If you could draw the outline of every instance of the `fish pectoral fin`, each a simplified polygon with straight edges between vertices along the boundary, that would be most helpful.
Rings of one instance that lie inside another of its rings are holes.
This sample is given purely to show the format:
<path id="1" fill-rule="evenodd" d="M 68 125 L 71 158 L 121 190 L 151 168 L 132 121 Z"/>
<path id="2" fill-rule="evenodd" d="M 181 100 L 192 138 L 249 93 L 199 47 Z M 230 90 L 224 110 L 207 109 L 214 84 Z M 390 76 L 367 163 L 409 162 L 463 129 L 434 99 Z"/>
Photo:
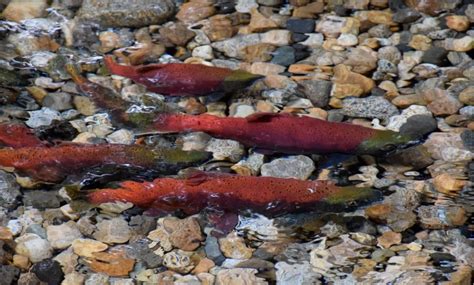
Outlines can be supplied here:
<path id="1" fill-rule="evenodd" d="M 278 117 L 293 116 L 293 115 L 285 113 L 268 113 L 265 112 L 261 113 L 255 113 L 244 118 L 248 121 L 246 122 L 268 122 L 272 120 L 273 118 Z"/>

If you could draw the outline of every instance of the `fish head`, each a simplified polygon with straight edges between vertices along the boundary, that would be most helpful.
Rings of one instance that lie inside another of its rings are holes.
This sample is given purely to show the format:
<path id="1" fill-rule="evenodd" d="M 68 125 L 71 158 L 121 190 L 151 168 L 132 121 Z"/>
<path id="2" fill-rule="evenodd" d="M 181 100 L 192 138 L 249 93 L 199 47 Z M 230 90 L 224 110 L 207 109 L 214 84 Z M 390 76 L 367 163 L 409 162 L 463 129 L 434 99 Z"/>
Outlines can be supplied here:
<path id="1" fill-rule="evenodd" d="M 231 92 L 239 90 L 251 85 L 254 82 L 259 79 L 263 78 L 264 76 L 256 74 L 253 74 L 246 71 L 240 70 L 234 70 L 228 75 L 227 75 L 222 83 L 222 87 L 225 93 L 226 92 Z"/>
<path id="2" fill-rule="evenodd" d="M 383 154 L 394 150 L 412 143 L 415 140 L 411 137 L 397 132 L 386 130 L 377 130 L 374 135 L 360 143 L 356 150 L 356 154 Z"/>
<path id="3" fill-rule="evenodd" d="M 365 187 L 348 186 L 344 187 L 340 187 L 322 200 L 326 203 L 333 209 L 341 209 L 339 210 L 353 209 L 357 207 L 367 205 L 374 202 L 379 201 L 384 197 L 381 192 L 375 189 Z"/>

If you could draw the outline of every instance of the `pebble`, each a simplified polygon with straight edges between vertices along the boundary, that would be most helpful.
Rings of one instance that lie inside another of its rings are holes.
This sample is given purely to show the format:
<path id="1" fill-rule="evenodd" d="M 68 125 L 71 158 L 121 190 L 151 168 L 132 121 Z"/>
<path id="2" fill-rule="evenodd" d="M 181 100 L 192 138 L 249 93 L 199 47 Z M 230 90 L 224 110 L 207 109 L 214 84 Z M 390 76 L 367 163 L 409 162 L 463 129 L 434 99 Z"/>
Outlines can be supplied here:
<path id="1" fill-rule="evenodd" d="M 71 272 L 73 273 L 69 273 L 64 276 L 64 279 L 61 284 L 64 285 L 80 285 L 84 284 L 85 280 L 85 276 L 83 274 L 76 272 Z"/>
<path id="2" fill-rule="evenodd" d="M 46 228 L 47 234 L 47 238 L 51 245 L 55 249 L 64 249 L 70 246 L 73 242 L 75 240 L 81 237 L 82 235 L 77 226 L 75 222 L 71 221 L 60 225 L 51 225 Z"/>
<path id="3" fill-rule="evenodd" d="M 256 276 L 258 270 L 251 268 L 235 268 L 233 269 L 223 269 L 218 272 L 216 278 L 215 285 L 236 285 L 243 284 L 264 285 L 269 284 L 262 278 Z"/>
<path id="4" fill-rule="evenodd" d="M 16 183 L 15 176 L 4 171 L 0 171 L 0 207 L 7 208 L 11 208 L 15 206 L 17 199 L 21 194 L 19 190 L 20 186 Z"/>
<path id="5" fill-rule="evenodd" d="M 206 146 L 205 151 L 212 152 L 215 159 L 220 160 L 225 160 L 227 159 L 233 162 L 236 162 L 240 160 L 244 154 L 245 151 L 243 146 L 239 142 L 231 140 L 223 140 L 219 139 L 211 138 Z"/>
<path id="6" fill-rule="evenodd" d="M 127 222 L 123 218 L 118 217 L 107 220 L 103 220 L 97 224 L 97 229 L 92 236 L 97 240 L 106 243 L 124 243 L 128 241 L 131 236 L 131 232 Z"/>
<path id="7" fill-rule="evenodd" d="M 209 257 L 215 264 L 220 265 L 225 259 L 225 258 L 220 249 L 218 239 L 212 235 L 208 235 L 205 242 L 204 250 L 208 259 Z"/>
<path id="8" fill-rule="evenodd" d="M 225 257 L 229 258 L 238 259 L 250 259 L 253 253 L 253 249 L 246 246 L 244 239 L 238 236 L 234 233 L 230 233 L 227 237 L 219 239 L 220 249 Z"/>
<path id="9" fill-rule="evenodd" d="M 201 243 L 204 239 L 197 219 L 191 217 L 182 220 L 172 217 L 163 219 L 162 223 L 164 227 L 170 234 L 169 238 L 172 245 L 176 248 L 186 251 L 192 251 L 199 247 Z"/>
<path id="10" fill-rule="evenodd" d="M 6 20 L 11 21 L 19 22 L 23 20 L 36 18 L 40 18 L 46 15 L 46 8 L 48 8 L 48 1 L 44 0 L 28 1 L 26 2 L 22 0 L 13 0 L 8 3 L 7 7 L 3 10 L 2 15 Z"/>
<path id="11" fill-rule="evenodd" d="M 95 22 L 103 26 L 110 27 L 141 27 L 153 24 L 158 24 L 163 22 L 174 13 L 174 2 L 169 0 L 164 0 L 157 3 L 152 0 L 128 0 L 124 1 L 120 0 L 83 0 L 82 5 L 76 15 L 77 19 L 86 22 Z"/>
<path id="12" fill-rule="evenodd" d="M 14 241 L 18 244 L 17 245 L 14 251 L 18 254 L 23 255 L 28 257 L 30 261 L 34 263 L 39 262 L 52 256 L 52 248 L 49 242 L 35 234 L 28 233 L 21 236 Z"/>
<path id="13" fill-rule="evenodd" d="M 344 47 L 348 47 L 352 46 L 357 45 L 358 41 L 358 37 L 352 34 L 341 34 L 337 39 L 337 44 Z"/>
<path id="14" fill-rule="evenodd" d="M 342 101 L 342 111 L 344 115 L 352 117 L 373 118 L 383 119 L 387 119 L 392 116 L 398 114 L 397 108 L 384 98 L 376 96 L 371 96 L 364 98 L 347 98 Z"/>
<path id="15" fill-rule="evenodd" d="M 474 106 L 474 86 L 469 86 L 460 93 L 458 98 L 460 102 L 467 105 Z"/>
<path id="16" fill-rule="evenodd" d="M 203 45 L 205 46 L 200 46 L 193 49 L 192 54 L 193 57 L 197 57 L 201 58 L 205 60 L 212 60 L 214 57 L 212 47 L 209 45 Z"/>
<path id="17" fill-rule="evenodd" d="M 289 157 L 275 159 L 268 163 L 263 164 L 261 168 L 261 176 L 267 176 L 283 178 L 291 178 L 304 180 L 308 179 L 311 175 L 315 168 L 313 160 L 306 156 L 300 155 L 295 156 L 287 156 Z"/>
<path id="18" fill-rule="evenodd" d="M 420 138 L 425 136 L 433 132 L 437 129 L 437 124 L 435 119 L 431 115 L 425 114 L 427 115 L 418 115 L 410 116 L 407 120 L 399 129 L 400 133 L 407 135 L 414 138 Z"/>
<path id="19" fill-rule="evenodd" d="M 105 251 L 108 247 L 107 244 L 103 243 L 102 242 L 90 239 L 86 239 L 78 238 L 80 239 L 76 239 L 71 243 L 74 253 L 80 256 L 85 257 L 93 257 L 94 253 L 99 252 Z"/>
<path id="20" fill-rule="evenodd" d="M 164 255 L 163 264 L 165 266 L 170 269 L 179 273 L 184 274 L 189 273 L 195 266 L 195 265 L 191 259 L 189 253 L 179 250 L 175 251 L 173 251 L 168 253 Z"/>
<path id="21" fill-rule="evenodd" d="M 446 161 L 456 161 L 469 160 L 474 158 L 474 154 L 469 151 L 465 149 L 460 134 L 450 133 L 435 132 L 431 133 L 427 140 L 424 144 L 428 151 L 434 159 L 440 159 Z"/>
<path id="22" fill-rule="evenodd" d="M 51 259 L 46 259 L 36 263 L 32 266 L 31 270 L 37 277 L 41 281 L 45 282 L 49 285 L 60 285 L 64 278 L 64 274 L 59 263 Z"/>
<path id="23" fill-rule="evenodd" d="M 400 243 L 402 239 L 402 235 L 399 233 L 394 232 L 390 231 L 386 231 L 388 232 L 385 232 L 379 237 L 377 239 L 378 244 L 385 248 L 389 248 L 393 245 L 401 244 Z"/>

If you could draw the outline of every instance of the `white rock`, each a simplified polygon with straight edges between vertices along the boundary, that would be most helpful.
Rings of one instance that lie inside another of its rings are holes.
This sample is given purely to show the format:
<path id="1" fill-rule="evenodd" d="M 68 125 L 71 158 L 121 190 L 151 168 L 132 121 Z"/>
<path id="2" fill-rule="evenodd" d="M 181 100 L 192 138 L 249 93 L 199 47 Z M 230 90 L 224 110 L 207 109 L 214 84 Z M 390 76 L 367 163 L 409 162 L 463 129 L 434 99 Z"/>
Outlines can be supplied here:
<path id="1" fill-rule="evenodd" d="M 61 284 L 62 285 L 80 285 L 84 284 L 85 279 L 85 275 L 82 274 L 77 272 L 74 272 L 67 274 L 64 276 L 64 279 Z"/>
<path id="2" fill-rule="evenodd" d="M 12 232 L 13 236 L 15 236 L 20 234 L 23 228 L 23 227 L 20 221 L 16 219 L 12 219 L 14 220 L 9 220 L 7 226 L 10 230 Z"/>
<path id="3" fill-rule="evenodd" d="M 236 117 L 246 117 L 256 112 L 255 108 L 251 105 L 250 105 L 243 103 L 232 103 L 230 107 L 229 108 L 229 116 Z"/>
<path id="4" fill-rule="evenodd" d="M 338 37 L 337 42 L 337 44 L 345 47 L 357 45 L 358 41 L 358 39 L 356 35 L 350 34 L 342 34 Z"/>
<path id="5" fill-rule="evenodd" d="M 134 140 L 134 134 L 130 131 L 125 129 L 121 129 L 112 133 L 106 137 L 107 142 L 114 144 L 132 144 Z"/>
<path id="6" fill-rule="evenodd" d="M 211 46 L 209 45 L 202 45 L 204 46 L 199 46 L 193 49 L 192 54 L 193 57 L 196 57 L 201 58 L 205 60 L 210 60 L 214 59 L 213 51 Z"/>
<path id="7" fill-rule="evenodd" d="M 221 270 L 217 273 L 216 280 L 216 285 L 241 285 L 245 284 L 260 285 L 267 285 L 268 283 L 262 278 L 256 276 L 257 270 L 252 268 L 236 268 L 234 269 L 227 269 Z"/>
<path id="8" fill-rule="evenodd" d="M 305 284 L 310 284 L 317 283 L 316 280 L 320 279 L 320 275 L 314 272 L 309 262 L 306 261 L 302 263 L 289 264 L 285 262 L 278 262 L 275 264 L 276 272 L 276 278 L 277 284 L 282 285 Z"/>
<path id="9" fill-rule="evenodd" d="M 213 153 L 213 157 L 218 160 L 223 160 L 228 159 L 231 161 L 235 162 L 239 161 L 244 154 L 245 151 L 243 145 L 236 141 L 230 140 L 223 140 L 219 139 L 211 138 L 205 150 Z"/>
<path id="10" fill-rule="evenodd" d="M 324 41 L 324 35 L 320 33 L 307 33 L 309 34 L 304 34 L 309 36 L 305 41 L 301 42 L 301 44 L 306 46 L 314 48 L 322 46 Z"/>
<path id="11" fill-rule="evenodd" d="M 89 144 L 91 143 L 93 139 L 97 138 L 97 135 L 93 133 L 89 132 L 84 132 L 79 134 L 71 141 L 77 143 L 82 143 Z"/>
<path id="12" fill-rule="evenodd" d="M 258 8 L 258 3 L 257 5 L 256 0 L 238 0 L 237 4 L 235 7 L 236 11 L 242 13 L 250 13 L 251 9 L 254 8 Z"/>
<path id="13" fill-rule="evenodd" d="M 18 254 L 23 255 L 28 257 L 31 262 L 35 263 L 43 260 L 52 256 L 52 248 L 49 242 L 35 234 L 28 233 L 22 236 L 21 236 L 14 241 L 18 244 L 17 245 L 14 251 Z"/>
<path id="14" fill-rule="evenodd" d="M 32 128 L 36 128 L 42 126 L 47 126 L 51 124 L 53 120 L 60 120 L 61 118 L 59 112 L 56 111 L 46 107 L 44 107 L 39 110 L 35 111 L 30 111 L 28 112 L 30 116 L 28 120 L 25 122 L 28 126 Z"/>
<path id="15" fill-rule="evenodd" d="M 262 176 L 267 176 L 285 178 L 292 178 L 304 180 L 308 178 L 315 169 L 313 160 L 306 156 L 302 155 L 296 156 L 291 156 L 280 158 L 274 160 L 269 163 L 264 164 L 261 169 Z"/>
<path id="16" fill-rule="evenodd" d="M 94 231 L 93 237 L 97 240 L 101 241 L 105 243 L 125 243 L 130 239 L 131 235 L 131 231 L 127 222 L 123 218 L 118 217 L 108 220 L 103 220 L 96 224 L 97 229 L 95 233 Z"/>
<path id="17" fill-rule="evenodd" d="M 82 237 L 82 235 L 77 226 L 75 222 L 71 221 L 63 224 L 57 225 L 52 225 L 48 226 L 46 230 L 47 234 L 47 238 L 53 248 L 58 249 L 63 249 L 69 247 L 75 239 Z"/>

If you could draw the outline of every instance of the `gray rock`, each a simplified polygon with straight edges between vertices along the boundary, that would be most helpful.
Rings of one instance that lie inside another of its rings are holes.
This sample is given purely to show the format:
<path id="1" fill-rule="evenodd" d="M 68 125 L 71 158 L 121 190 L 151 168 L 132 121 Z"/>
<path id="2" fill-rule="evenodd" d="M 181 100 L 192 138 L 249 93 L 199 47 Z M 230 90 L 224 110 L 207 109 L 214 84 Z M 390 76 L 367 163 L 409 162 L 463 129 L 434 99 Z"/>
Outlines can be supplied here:
<path id="1" fill-rule="evenodd" d="M 239 161 L 245 153 L 245 149 L 243 147 L 239 142 L 231 140 L 224 140 L 212 138 L 209 142 L 205 150 L 213 153 L 213 157 L 218 160 L 223 160 L 228 159 L 233 162 Z"/>
<path id="2" fill-rule="evenodd" d="M 277 64 L 279 65 L 288 66 L 296 62 L 295 50 L 293 47 L 289 46 L 284 46 L 276 49 L 273 53 L 273 59 L 272 57 L 271 63 Z"/>
<path id="3" fill-rule="evenodd" d="M 65 92 L 54 92 L 56 93 L 51 93 L 46 96 L 43 100 L 42 103 L 43 107 L 47 107 L 53 110 L 60 111 L 66 110 L 72 108 L 72 98 L 70 94 Z"/>
<path id="4" fill-rule="evenodd" d="M 24 193 L 23 199 L 23 203 L 27 206 L 31 206 L 38 209 L 55 208 L 60 207 L 60 202 L 56 191 L 49 191 L 35 190 L 33 191 L 28 191 Z"/>
<path id="5" fill-rule="evenodd" d="M 327 106 L 329 102 L 329 98 L 332 87 L 332 83 L 330 81 L 320 80 L 305 80 L 298 83 L 298 90 L 304 94 L 313 104 L 316 107 L 322 108 Z"/>
<path id="6" fill-rule="evenodd" d="M 0 284 L 6 284 L 4 285 L 13 284 L 16 282 L 14 282 L 17 276 L 19 275 L 20 271 L 19 269 L 14 266 L 10 265 L 0 265 L 0 274 L 1 278 L 0 280 Z"/>
<path id="7" fill-rule="evenodd" d="M 216 265 L 220 265 L 225 259 L 225 258 L 220 250 L 219 244 L 217 238 L 211 235 L 208 235 L 205 242 L 204 250 L 206 254 L 206 255 L 209 259 L 213 260 Z"/>
<path id="8" fill-rule="evenodd" d="M 392 35 L 392 31 L 390 29 L 388 25 L 387 25 L 380 24 L 373 27 L 368 30 L 368 34 L 372 37 L 383 38 L 387 38 L 391 36 Z"/>
<path id="9" fill-rule="evenodd" d="M 392 62 L 385 59 L 380 59 L 378 62 L 378 66 L 377 71 L 385 73 L 394 73 L 396 74 L 398 70 L 397 66 L 393 63 Z"/>
<path id="10" fill-rule="evenodd" d="M 306 156 L 299 155 L 297 156 L 290 156 L 283 158 L 279 158 L 274 160 L 269 163 L 262 165 L 261 172 L 262 176 L 267 176 L 285 178 L 291 178 L 300 179 L 304 180 L 309 178 L 309 177 L 315 169 L 313 160 Z"/>
<path id="11" fill-rule="evenodd" d="M 397 12 L 393 14 L 393 16 L 392 20 L 397 23 L 405 24 L 407 23 L 411 23 L 415 21 L 422 16 L 421 15 L 421 14 L 414 10 L 407 8 L 399 10 Z"/>
<path id="12" fill-rule="evenodd" d="M 474 106 L 466 106 L 464 107 L 459 110 L 459 114 L 462 115 L 468 116 L 469 118 L 474 119 Z"/>
<path id="13" fill-rule="evenodd" d="M 25 229 L 25 233 L 30 233 L 35 234 L 42 238 L 43 239 L 47 239 L 47 237 L 46 230 L 39 224 L 31 224 Z"/>
<path id="14" fill-rule="evenodd" d="M 35 234 L 28 233 L 21 236 L 14 241 L 17 243 L 15 250 L 17 254 L 19 254 L 29 257 L 30 261 L 34 263 L 43 260 L 52 256 L 52 248 L 49 242 Z"/>
<path id="15" fill-rule="evenodd" d="M 146 239 L 140 239 L 130 243 L 127 248 L 128 253 L 131 257 L 136 259 L 142 261 L 147 268 L 155 268 L 162 265 L 163 258 L 160 256 L 155 254 L 151 248 L 149 247 L 150 241 Z"/>
<path id="16" fill-rule="evenodd" d="M 448 62 L 447 58 L 448 52 L 447 50 L 441 47 L 433 46 L 432 47 L 425 51 L 421 59 L 423 63 L 429 63 L 434 64 L 440 66 L 445 66 Z"/>
<path id="17" fill-rule="evenodd" d="M 78 239 L 82 237 L 82 235 L 78 227 L 75 222 L 71 221 L 58 225 L 51 225 L 47 227 L 47 238 L 51 245 L 55 249 L 64 249 L 70 246 L 74 240 Z"/>
<path id="18" fill-rule="evenodd" d="M 274 6 L 281 5 L 283 2 L 283 0 L 257 0 L 257 3 L 261 5 L 268 6 Z"/>
<path id="19" fill-rule="evenodd" d="M 342 111 L 344 115 L 352 117 L 373 118 L 386 119 L 394 115 L 398 114 L 398 110 L 396 107 L 383 97 L 370 96 L 365 98 L 348 98 L 343 100 L 343 106 Z"/>
<path id="20" fill-rule="evenodd" d="M 128 241 L 131 236 L 131 232 L 127 222 L 121 217 L 117 217 L 109 220 L 104 220 L 98 223 L 96 232 L 93 235 L 94 238 L 102 242 L 107 243 L 124 243 Z"/>
<path id="21" fill-rule="evenodd" d="M 474 131 L 470 130 L 466 130 L 462 133 L 461 134 L 461 138 L 466 149 L 467 149 L 472 152 L 474 152 Z"/>
<path id="22" fill-rule="evenodd" d="M 0 206 L 8 209 L 14 207 L 16 203 L 16 200 L 21 194 L 19 190 L 20 188 L 16 182 L 15 177 L 11 174 L 7 173 L 3 171 L 0 171 Z"/>
<path id="23" fill-rule="evenodd" d="M 159 1 L 151 0 L 84 0 L 81 8 L 77 14 L 77 18 L 81 20 L 95 22 L 101 25 L 109 27 L 141 27 L 153 24 L 159 24 L 164 22 L 174 14 L 174 1 L 170 0 L 163 0 Z"/>
<path id="24" fill-rule="evenodd" d="M 295 19 L 289 19 L 287 22 L 287 29 L 295 33 L 310 33 L 314 32 L 315 22 L 313 19 L 299 19 L 293 18 Z"/>
<path id="25" fill-rule="evenodd" d="M 415 138 L 420 138 L 436 130 L 437 128 L 437 124 L 436 120 L 430 115 L 415 115 L 408 118 L 406 123 L 401 126 L 399 131 L 403 134 Z"/>

